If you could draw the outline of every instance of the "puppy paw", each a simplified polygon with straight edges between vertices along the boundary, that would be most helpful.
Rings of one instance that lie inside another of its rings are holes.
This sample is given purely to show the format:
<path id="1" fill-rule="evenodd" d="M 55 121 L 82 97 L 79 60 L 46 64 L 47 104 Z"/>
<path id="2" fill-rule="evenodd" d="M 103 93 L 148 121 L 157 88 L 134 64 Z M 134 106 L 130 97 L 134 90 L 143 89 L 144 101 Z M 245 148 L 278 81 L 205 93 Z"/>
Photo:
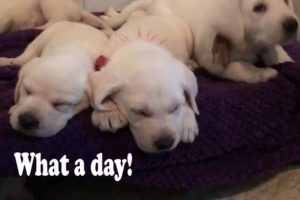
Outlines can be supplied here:
<path id="1" fill-rule="evenodd" d="M 119 28 L 126 20 L 127 19 L 123 19 L 117 15 L 112 16 L 108 16 L 104 15 L 99 17 L 101 18 L 100 19 L 106 24 L 110 27 L 116 29 L 114 28 Z"/>
<path id="2" fill-rule="evenodd" d="M 188 68 L 189 68 L 193 71 L 197 69 L 198 67 L 199 69 L 199 66 L 197 62 L 191 59 L 189 60 L 188 60 L 186 64 L 187 64 Z"/>
<path id="3" fill-rule="evenodd" d="M 13 61 L 13 59 L 9 58 L 0 58 L 0 66 L 14 66 L 15 64 Z"/>
<path id="4" fill-rule="evenodd" d="M 94 126 L 98 128 L 102 131 L 115 133 L 116 132 L 120 129 L 124 127 L 128 124 L 128 122 L 124 115 L 118 110 L 114 110 L 114 111 L 107 112 L 103 112 L 95 111 L 92 113 L 92 122 Z"/>
<path id="5" fill-rule="evenodd" d="M 278 71 L 274 69 L 270 68 L 265 68 L 267 69 L 263 70 L 260 76 L 261 80 L 264 82 L 269 80 L 277 76 L 278 75 Z"/>
<path id="6" fill-rule="evenodd" d="M 289 62 L 294 63 L 294 61 L 287 53 L 286 55 L 282 55 L 279 59 L 278 64 L 282 63 L 286 63 Z"/>
<path id="7" fill-rule="evenodd" d="M 278 71 L 274 69 L 270 68 L 264 68 L 266 69 L 261 69 L 257 72 L 254 73 L 250 75 L 246 78 L 245 77 L 245 82 L 249 83 L 250 84 L 254 84 L 259 83 L 266 82 L 271 79 L 276 77 L 278 75 Z"/>
<path id="8" fill-rule="evenodd" d="M 11 115 L 14 111 L 16 109 L 16 105 L 12 106 L 9 110 L 9 113 L 7 114 Z"/>
<path id="9" fill-rule="evenodd" d="M 110 6 L 105 13 L 105 15 L 109 17 L 113 17 L 119 15 L 119 14 L 114 8 Z"/>
<path id="10" fill-rule="evenodd" d="M 114 18 L 106 15 L 102 15 L 101 17 L 100 15 L 100 19 L 104 21 L 106 24 L 111 25 L 113 21 L 112 18 Z"/>
<path id="11" fill-rule="evenodd" d="M 198 135 L 199 134 L 199 130 L 195 115 L 192 110 L 188 110 L 190 111 L 185 111 L 187 112 L 185 116 L 184 115 L 183 127 L 183 131 L 181 141 L 185 143 L 193 143 Z"/>

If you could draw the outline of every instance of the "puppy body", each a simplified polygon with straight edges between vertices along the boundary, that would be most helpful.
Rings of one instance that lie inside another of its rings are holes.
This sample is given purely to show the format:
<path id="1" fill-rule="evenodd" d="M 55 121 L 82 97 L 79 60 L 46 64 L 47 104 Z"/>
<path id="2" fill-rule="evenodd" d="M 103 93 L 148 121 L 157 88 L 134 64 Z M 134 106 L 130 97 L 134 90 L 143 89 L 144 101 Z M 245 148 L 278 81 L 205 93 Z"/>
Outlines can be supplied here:
<path id="1" fill-rule="evenodd" d="M 83 22 L 98 28 L 108 28 L 102 20 L 88 12 L 84 10 L 77 4 L 71 0 L 11 0 L 7 1 L 0 1 L 0 33 L 2 33 L 24 29 L 37 28 L 45 29 L 54 23 L 60 21 L 64 21 Z"/>
<path id="2" fill-rule="evenodd" d="M 198 128 L 195 116 L 198 111 L 195 101 L 197 90 L 197 83 L 196 78 L 192 72 L 181 62 L 177 60 L 174 56 L 158 45 L 142 39 L 137 39 L 119 47 L 111 56 L 107 65 L 101 71 L 97 72 L 91 76 L 91 80 L 93 93 L 93 106 L 95 110 L 92 117 L 94 125 L 103 130 L 116 130 L 124 125 L 124 117 L 128 120 L 130 128 L 136 141 L 138 146 L 144 151 L 149 152 L 156 152 L 174 149 L 180 141 L 187 142 L 193 142 L 198 132 Z M 113 116 L 105 121 L 104 116 Z"/>
<path id="3" fill-rule="evenodd" d="M 88 95 L 88 76 L 93 70 L 95 61 L 102 51 L 108 40 L 104 33 L 94 28 L 87 25 L 68 22 L 59 22 L 42 33 L 29 45 L 23 54 L 16 58 L 0 58 L 0 65 L 18 65 L 22 66 L 15 92 L 15 98 L 16 104 L 10 111 L 10 121 L 13 128 L 23 133 L 31 136 L 44 137 L 52 136 L 59 132 L 73 116 L 89 106 Z"/>
<path id="4" fill-rule="evenodd" d="M 266 81 L 278 74 L 276 70 L 269 68 L 259 69 L 252 64 L 260 57 L 269 65 L 293 61 L 279 45 L 297 36 L 298 19 L 293 9 L 293 2 L 281 0 L 280 1 L 266 0 L 261 1 L 253 0 L 238 0 L 230 1 L 208 0 L 191 0 L 187 1 L 175 0 L 141 0 L 134 2 L 118 14 L 109 9 L 108 16 L 102 17 L 107 23 L 113 27 L 117 27 L 137 11 L 142 11 L 149 15 L 175 15 L 180 17 L 188 24 L 192 31 L 194 38 L 194 55 L 197 62 L 208 71 L 218 76 L 232 80 L 254 83 Z M 230 40 L 233 45 L 231 62 L 225 67 L 218 63 L 214 62 L 214 56 L 212 51 L 217 33 Z"/>
<path id="5" fill-rule="evenodd" d="M 170 52 L 175 57 L 179 60 L 186 64 L 191 64 L 190 58 L 192 54 L 193 48 L 193 37 L 191 32 L 188 26 L 184 21 L 179 18 L 175 16 L 140 16 L 133 19 L 124 24 L 121 28 L 116 31 L 116 34 L 111 37 L 109 44 L 109 51 L 107 56 L 110 57 L 109 53 L 110 54 L 114 53 L 115 49 L 119 48 L 120 46 L 124 45 L 128 42 L 141 39 L 151 42 L 160 46 Z"/>

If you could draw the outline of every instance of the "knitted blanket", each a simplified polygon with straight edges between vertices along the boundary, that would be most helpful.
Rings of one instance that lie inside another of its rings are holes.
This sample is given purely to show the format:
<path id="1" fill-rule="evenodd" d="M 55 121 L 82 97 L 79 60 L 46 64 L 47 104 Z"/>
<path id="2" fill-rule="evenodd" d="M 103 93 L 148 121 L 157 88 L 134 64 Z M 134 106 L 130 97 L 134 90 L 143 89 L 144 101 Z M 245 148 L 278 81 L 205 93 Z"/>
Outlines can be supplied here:
<path id="1" fill-rule="evenodd" d="M 122 181 L 152 186 L 179 188 L 199 188 L 232 184 L 237 184 L 262 175 L 275 172 L 292 163 L 300 160 L 300 44 L 295 44 L 286 48 L 297 62 L 283 64 L 275 67 L 281 72 L 278 77 L 266 83 L 252 85 L 227 81 L 215 78 L 200 70 L 196 71 L 199 87 L 199 93 L 197 100 L 201 115 L 197 117 L 200 133 L 195 143 L 187 145 L 181 144 L 172 152 L 156 155 L 145 154 L 138 149 L 128 129 L 124 129 L 115 134 L 103 133 L 93 127 L 90 118 L 91 110 L 87 110 L 71 120 L 66 128 L 55 137 L 44 139 L 25 137 L 13 131 L 9 124 L 8 110 L 13 104 L 13 93 L 17 78 L 18 70 L 6 67 L 0 68 L 0 159 L 0 176 L 18 175 L 14 156 L 14 152 L 33 152 L 42 153 L 43 159 L 60 158 L 66 154 L 71 162 L 81 157 L 88 164 L 99 153 L 103 153 L 105 158 L 125 158 L 129 152 L 133 154 L 132 177 L 124 177 Z M 19 55 L 24 49 L 40 32 L 35 30 L 27 30 L 0 36 L 0 56 L 6 56 L 10 57 Z"/>

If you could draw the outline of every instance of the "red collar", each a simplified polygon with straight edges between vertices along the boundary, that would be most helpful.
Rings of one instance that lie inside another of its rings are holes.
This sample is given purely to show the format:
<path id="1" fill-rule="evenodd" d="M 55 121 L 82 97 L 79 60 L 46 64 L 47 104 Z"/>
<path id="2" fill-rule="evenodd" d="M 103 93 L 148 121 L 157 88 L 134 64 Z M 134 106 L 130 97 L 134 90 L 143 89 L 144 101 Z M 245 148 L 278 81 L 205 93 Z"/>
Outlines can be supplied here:
<path id="1" fill-rule="evenodd" d="M 101 69 L 101 68 L 105 67 L 108 62 L 108 58 L 102 55 L 101 56 L 100 55 L 96 61 L 95 65 L 95 69 L 96 71 L 100 71 Z"/>

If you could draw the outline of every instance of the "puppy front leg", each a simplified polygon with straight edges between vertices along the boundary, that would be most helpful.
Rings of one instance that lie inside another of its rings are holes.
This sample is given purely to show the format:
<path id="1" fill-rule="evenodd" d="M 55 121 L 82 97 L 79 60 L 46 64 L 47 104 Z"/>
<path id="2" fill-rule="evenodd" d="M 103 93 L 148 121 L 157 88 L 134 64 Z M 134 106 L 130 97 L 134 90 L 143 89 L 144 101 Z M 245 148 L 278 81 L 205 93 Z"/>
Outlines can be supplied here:
<path id="1" fill-rule="evenodd" d="M 33 58 L 37 56 L 37 53 L 32 49 L 27 49 L 23 54 L 16 58 L 0 58 L 0 66 L 21 66 L 25 64 Z"/>
<path id="2" fill-rule="evenodd" d="M 195 139 L 198 135 L 199 134 L 199 130 L 195 115 L 194 111 L 192 110 L 188 104 L 186 104 L 184 108 L 183 125 L 183 130 L 182 134 L 181 141 L 185 143 L 193 143 Z"/>
<path id="3" fill-rule="evenodd" d="M 98 128 L 102 131 L 115 133 L 120 129 L 124 127 L 128 124 L 128 122 L 126 118 L 123 114 L 118 108 L 116 104 L 116 109 L 114 110 L 108 111 L 106 112 L 102 111 L 94 110 L 92 114 L 92 122 L 94 126 Z M 111 103 L 115 104 L 115 103 L 111 101 L 106 103 Z"/>
<path id="4" fill-rule="evenodd" d="M 250 83 L 252 84 L 261 82 L 265 82 L 272 78 L 277 76 L 278 72 L 276 70 L 269 67 L 267 68 L 258 68 L 253 65 L 249 63 L 240 61 L 236 61 L 229 64 L 221 75 L 223 78 L 235 81 L 242 82 Z"/>
<path id="5" fill-rule="evenodd" d="M 270 66 L 282 63 L 289 62 L 294 62 L 293 60 L 284 49 L 279 45 L 277 45 L 261 53 L 260 55 L 263 60 L 267 66 Z"/>
<path id="6" fill-rule="evenodd" d="M 44 46 L 54 33 L 55 35 L 55 29 L 51 30 L 42 32 L 31 44 L 30 43 L 23 53 L 19 56 L 15 58 L 0 58 L 0 66 L 21 66 L 25 64 L 35 57 L 39 56 L 39 55 L 44 47 Z"/>

